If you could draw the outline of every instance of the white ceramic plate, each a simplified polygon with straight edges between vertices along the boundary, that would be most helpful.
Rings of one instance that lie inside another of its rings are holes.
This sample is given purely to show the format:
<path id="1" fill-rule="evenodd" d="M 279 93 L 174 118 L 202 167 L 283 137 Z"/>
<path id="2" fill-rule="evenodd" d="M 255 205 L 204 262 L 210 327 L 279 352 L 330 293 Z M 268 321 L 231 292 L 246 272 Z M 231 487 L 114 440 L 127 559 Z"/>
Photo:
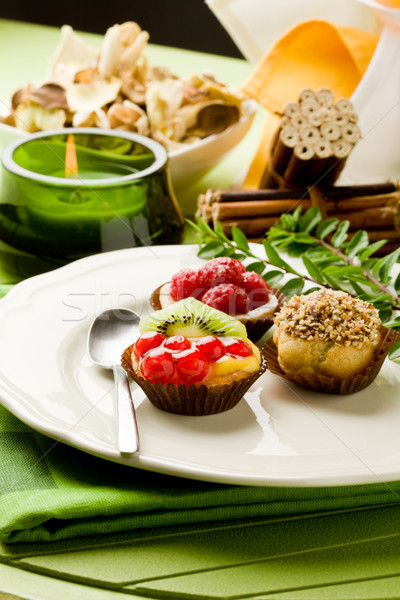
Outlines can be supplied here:
<path id="1" fill-rule="evenodd" d="M 169 152 L 169 161 L 172 183 L 175 191 L 178 192 L 187 186 L 192 184 L 217 165 L 244 138 L 251 126 L 258 106 L 255 100 L 248 99 L 243 102 L 243 114 L 238 121 L 219 134 L 211 135 L 197 142 Z M 28 136 L 29 134 L 10 126 L 0 123 L 0 153 L 3 148 L 16 139 Z"/>
<path id="2" fill-rule="evenodd" d="M 143 314 L 149 310 L 148 298 L 152 290 L 168 279 L 177 269 L 198 263 L 195 246 L 165 246 L 123 250 L 89 257 L 52 272 L 32 278 L 16 286 L 0 304 L 0 402 L 28 425 L 51 437 L 103 458 L 148 470 L 202 480 L 251 485 L 314 486 L 387 481 L 400 479 L 400 365 L 387 360 L 375 382 L 368 389 L 349 397 L 330 396 L 305 391 L 267 372 L 260 378 L 242 401 L 232 410 L 218 415 L 203 417 L 186 417 L 166 413 L 153 407 L 140 390 L 134 389 L 141 443 L 140 456 L 121 460 L 117 450 L 116 418 L 114 413 L 112 374 L 91 364 L 86 352 L 86 336 L 93 317 L 106 308 L 124 306 Z"/>

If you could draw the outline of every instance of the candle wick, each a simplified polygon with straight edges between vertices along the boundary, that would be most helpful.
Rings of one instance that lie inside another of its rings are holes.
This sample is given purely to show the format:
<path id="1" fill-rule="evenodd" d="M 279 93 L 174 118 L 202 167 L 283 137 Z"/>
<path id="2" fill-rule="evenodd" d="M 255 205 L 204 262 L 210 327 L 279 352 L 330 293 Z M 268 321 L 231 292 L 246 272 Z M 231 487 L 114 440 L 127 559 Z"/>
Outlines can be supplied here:
<path id="1" fill-rule="evenodd" d="M 68 134 L 67 139 L 65 161 L 65 173 L 66 177 L 78 177 L 78 164 L 77 160 L 76 149 L 73 136 L 72 134 Z"/>

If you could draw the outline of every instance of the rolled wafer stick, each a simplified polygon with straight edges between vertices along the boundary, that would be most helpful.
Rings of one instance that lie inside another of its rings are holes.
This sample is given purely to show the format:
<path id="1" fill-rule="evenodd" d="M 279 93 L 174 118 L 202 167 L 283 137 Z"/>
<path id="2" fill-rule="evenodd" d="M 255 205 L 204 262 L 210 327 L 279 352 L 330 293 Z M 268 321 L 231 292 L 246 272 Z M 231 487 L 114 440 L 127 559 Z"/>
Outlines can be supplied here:
<path id="1" fill-rule="evenodd" d="M 276 175 L 284 172 L 292 154 L 293 149 L 299 140 L 299 135 L 297 129 L 291 125 L 288 125 L 281 129 L 273 142 L 273 147 L 270 156 L 270 161 L 261 179 L 260 186 L 267 188 L 275 188 L 279 187 L 279 181 Z"/>
<path id="2" fill-rule="evenodd" d="M 323 123 L 323 119 L 321 115 L 317 112 L 318 113 L 314 113 L 308 116 L 308 121 L 311 126 L 315 127 L 319 127 Z"/>
<path id="3" fill-rule="evenodd" d="M 348 116 L 339 112 L 338 113 L 332 116 L 331 122 L 341 127 L 346 126 L 349 122 Z"/>
<path id="4" fill-rule="evenodd" d="M 312 144 L 303 142 L 295 145 L 293 152 L 286 169 L 284 173 L 284 178 L 287 183 L 292 184 L 298 184 L 303 182 L 305 173 L 306 173 L 308 161 L 314 156 L 314 148 Z"/>
<path id="5" fill-rule="evenodd" d="M 332 142 L 333 154 L 331 158 L 327 159 L 327 163 L 323 173 L 320 178 L 319 185 L 326 185 L 334 183 L 343 169 L 346 161 L 352 149 L 352 145 L 342 140 Z"/>
<path id="6" fill-rule="evenodd" d="M 263 174 L 260 182 L 260 186 L 263 188 L 270 189 L 279 189 L 280 185 L 280 180 L 276 173 L 268 167 L 267 168 Z"/>
<path id="7" fill-rule="evenodd" d="M 278 172 L 283 172 L 287 165 L 292 154 L 293 149 L 299 141 L 299 132 L 293 127 L 289 125 L 282 129 L 277 140 L 270 162 L 271 167 Z"/>
<path id="8" fill-rule="evenodd" d="M 320 103 L 315 100 L 308 100 L 303 102 L 302 102 L 300 106 L 300 113 L 306 116 L 317 113 L 320 108 Z"/>
<path id="9" fill-rule="evenodd" d="M 340 159 L 343 159 L 348 157 L 352 149 L 351 144 L 343 140 L 340 140 L 333 142 L 332 147 L 333 145 L 333 152 L 334 156 Z"/>
<path id="10" fill-rule="evenodd" d="M 353 145 L 361 138 L 361 131 L 358 125 L 352 123 L 348 123 L 348 124 L 343 127 L 342 126 L 342 131 L 341 135 L 343 140 Z"/>
<path id="11" fill-rule="evenodd" d="M 314 152 L 315 156 L 310 160 L 308 165 L 306 177 L 307 179 L 307 183 L 312 185 L 316 184 L 318 185 L 321 176 L 327 163 L 327 159 L 333 156 L 333 149 L 332 145 L 328 140 L 320 139 L 314 145 Z"/>
<path id="12" fill-rule="evenodd" d="M 352 103 L 349 99 L 345 98 L 342 98 L 336 101 L 336 108 L 340 111 L 344 113 L 354 113 L 354 107 Z"/>
<path id="13" fill-rule="evenodd" d="M 279 137 L 282 130 L 282 127 L 278 128 L 273 136 L 271 143 L 270 150 L 270 157 L 274 153 Z"/>
<path id="14" fill-rule="evenodd" d="M 307 125 L 300 127 L 299 132 L 299 137 L 301 141 L 307 142 L 314 143 L 319 140 L 320 140 L 321 137 L 319 131 L 317 127 L 313 127 L 307 124 Z"/>
<path id="15" fill-rule="evenodd" d="M 311 89 L 307 89 L 307 88 L 303 90 L 302 90 L 300 94 L 299 95 L 299 103 L 310 100 L 316 100 L 317 98 L 316 93 Z"/>
<path id="16" fill-rule="evenodd" d="M 314 145 L 314 151 L 317 159 L 325 159 L 330 157 L 333 153 L 333 147 L 329 140 L 323 139 L 319 139 Z"/>
<path id="17" fill-rule="evenodd" d="M 283 110 L 283 115 L 286 116 L 291 117 L 299 113 L 300 111 L 300 107 L 298 103 L 294 102 L 290 102 L 285 105 L 285 106 Z"/>
<path id="18" fill-rule="evenodd" d="M 335 121 L 331 120 L 322 124 L 320 128 L 321 133 L 321 137 L 331 142 L 338 140 L 342 136 L 342 132 L 340 127 Z"/>
<path id="19" fill-rule="evenodd" d="M 290 120 L 291 124 L 296 128 L 300 128 L 304 126 L 310 125 L 309 119 L 307 116 L 300 114 L 296 115 L 294 115 Z"/>
<path id="20" fill-rule="evenodd" d="M 322 106 L 317 112 L 317 114 L 321 120 L 321 122 L 329 122 L 336 113 L 336 109 L 332 106 Z"/>
<path id="21" fill-rule="evenodd" d="M 280 129 L 284 128 L 286 125 L 290 125 L 291 123 L 291 117 L 287 116 L 288 115 L 283 115 L 280 120 Z"/>
<path id="22" fill-rule="evenodd" d="M 331 105 L 333 105 L 334 101 L 334 94 L 330 88 L 321 88 L 317 91 L 316 96 L 317 100 L 322 104 Z"/>
<path id="23" fill-rule="evenodd" d="M 347 118 L 349 123 L 355 124 L 359 122 L 358 121 L 359 119 L 357 114 L 355 113 L 346 113 Z"/>
<path id="24" fill-rule="evenodd" d="M 342 98 L 334 105 L 334 93 L 328 88 L 322 88 L 316 92 L 307 88 L 300 93 L 297 102 L 288 103 L 285 107 L 279 130 L 274 137 L 270 153 L 269 163 L 261 179 L 261 187 L 277 188 L 315 184 L 319 183 L 321 175 L 323 185 L 334 183 L 344 166 L 345 161 L 354 144 L 358 141 L 361 135 L 356 119 L 352 103 L 347 98 Z M 327 150 L 328 146 L 322 146 L 319 154 L 313 153 L 305 144 L 314 146 L 319 139 L 328 142 L 341 142 L 338 151 L 333 151 L 331 157 Z M 295 150 L 297 143 L 303 143 L 303 149 L 299 147 Z M 305 161 L 309 161 L 309 165 L 305 167 Z M 347 148 L 345 154 L 343 148 Z"/>

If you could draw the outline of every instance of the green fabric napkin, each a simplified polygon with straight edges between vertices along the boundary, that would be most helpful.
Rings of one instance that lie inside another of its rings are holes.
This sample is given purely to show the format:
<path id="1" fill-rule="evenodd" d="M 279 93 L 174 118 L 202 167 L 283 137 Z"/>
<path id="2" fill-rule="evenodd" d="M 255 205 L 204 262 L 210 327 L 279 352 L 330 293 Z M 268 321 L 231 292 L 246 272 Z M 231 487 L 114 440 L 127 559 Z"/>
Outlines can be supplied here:
<path id="1" fill-rule="evenodd" d="M 140 528 L 151 528 L 257 517 L 282 516 L 326 510 L 345 509 L 366 506 L 400 503 L 400 482 L 353 486 L 312 488 L 245 487 L 201 482 L 152 473 L 102 460 L 48 438 L 27 427 L 4 408 L 0 406 L 0 539 L 7 543 L 42 542 L 128 531 Z"/>
<path id="2" fill-rule="evenodd" d="M 53 440 L 31 429 L 0 405 L 0 540 L 6 543 L 49 542 L 87 536 L 118 533 L 143 528 L 154 528 L 241 519 L 263 518 L 388 504 L 400 504 L 400 482 L 382 483 L 367 485 L 312 488 L 245 487 L 201 482 L 153 473 L 102 460 Z M 16 283 L 32 275 L 57 267 L 57 264 L 17 253 L 0 242 L 0 298 Z"/>

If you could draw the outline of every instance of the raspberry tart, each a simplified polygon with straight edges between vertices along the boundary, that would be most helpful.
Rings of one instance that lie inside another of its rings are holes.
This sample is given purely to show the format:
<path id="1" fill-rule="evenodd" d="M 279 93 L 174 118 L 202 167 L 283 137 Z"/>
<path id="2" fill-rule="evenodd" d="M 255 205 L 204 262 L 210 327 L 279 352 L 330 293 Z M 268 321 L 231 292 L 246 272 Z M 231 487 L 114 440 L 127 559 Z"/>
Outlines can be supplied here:
<path id="1" fill-rule="evenodd" d="M 123 367 L 145 392 L 149 400 L 158 408 L 172 413 L 188 415 L 209 415 L 222 412 L 233 408 L 257 379 L 266 369 L 266 361 L 262 353 L 248 338 L 245 326 L 234 318 L 189 296 L 189 298 L 177 302 L 142 319 L 140 325 L 140 337 L 123 354 L 121 361 Z"/>
<path id="2" fill-rule="evenodd" d="M 173 303 L 188 297 L 192 297 L 200 300 L 205 304 L 234 317 L 245 325 L 248 337 L 254 342 L 258 341 L 273 324 L 273 315 L 285 301 L 284 295 L 278 290 L 271 288 L 259 274 L 246 270 L 243 264 L 238 260 L 228 257 L 220 257 L 206 262 L 203 266 L 197 269 L 185 268 L 174 274 L 170 281 L 157 288 L 151 296 L 150 303 L 155 310 L 159 310 Z"/>

